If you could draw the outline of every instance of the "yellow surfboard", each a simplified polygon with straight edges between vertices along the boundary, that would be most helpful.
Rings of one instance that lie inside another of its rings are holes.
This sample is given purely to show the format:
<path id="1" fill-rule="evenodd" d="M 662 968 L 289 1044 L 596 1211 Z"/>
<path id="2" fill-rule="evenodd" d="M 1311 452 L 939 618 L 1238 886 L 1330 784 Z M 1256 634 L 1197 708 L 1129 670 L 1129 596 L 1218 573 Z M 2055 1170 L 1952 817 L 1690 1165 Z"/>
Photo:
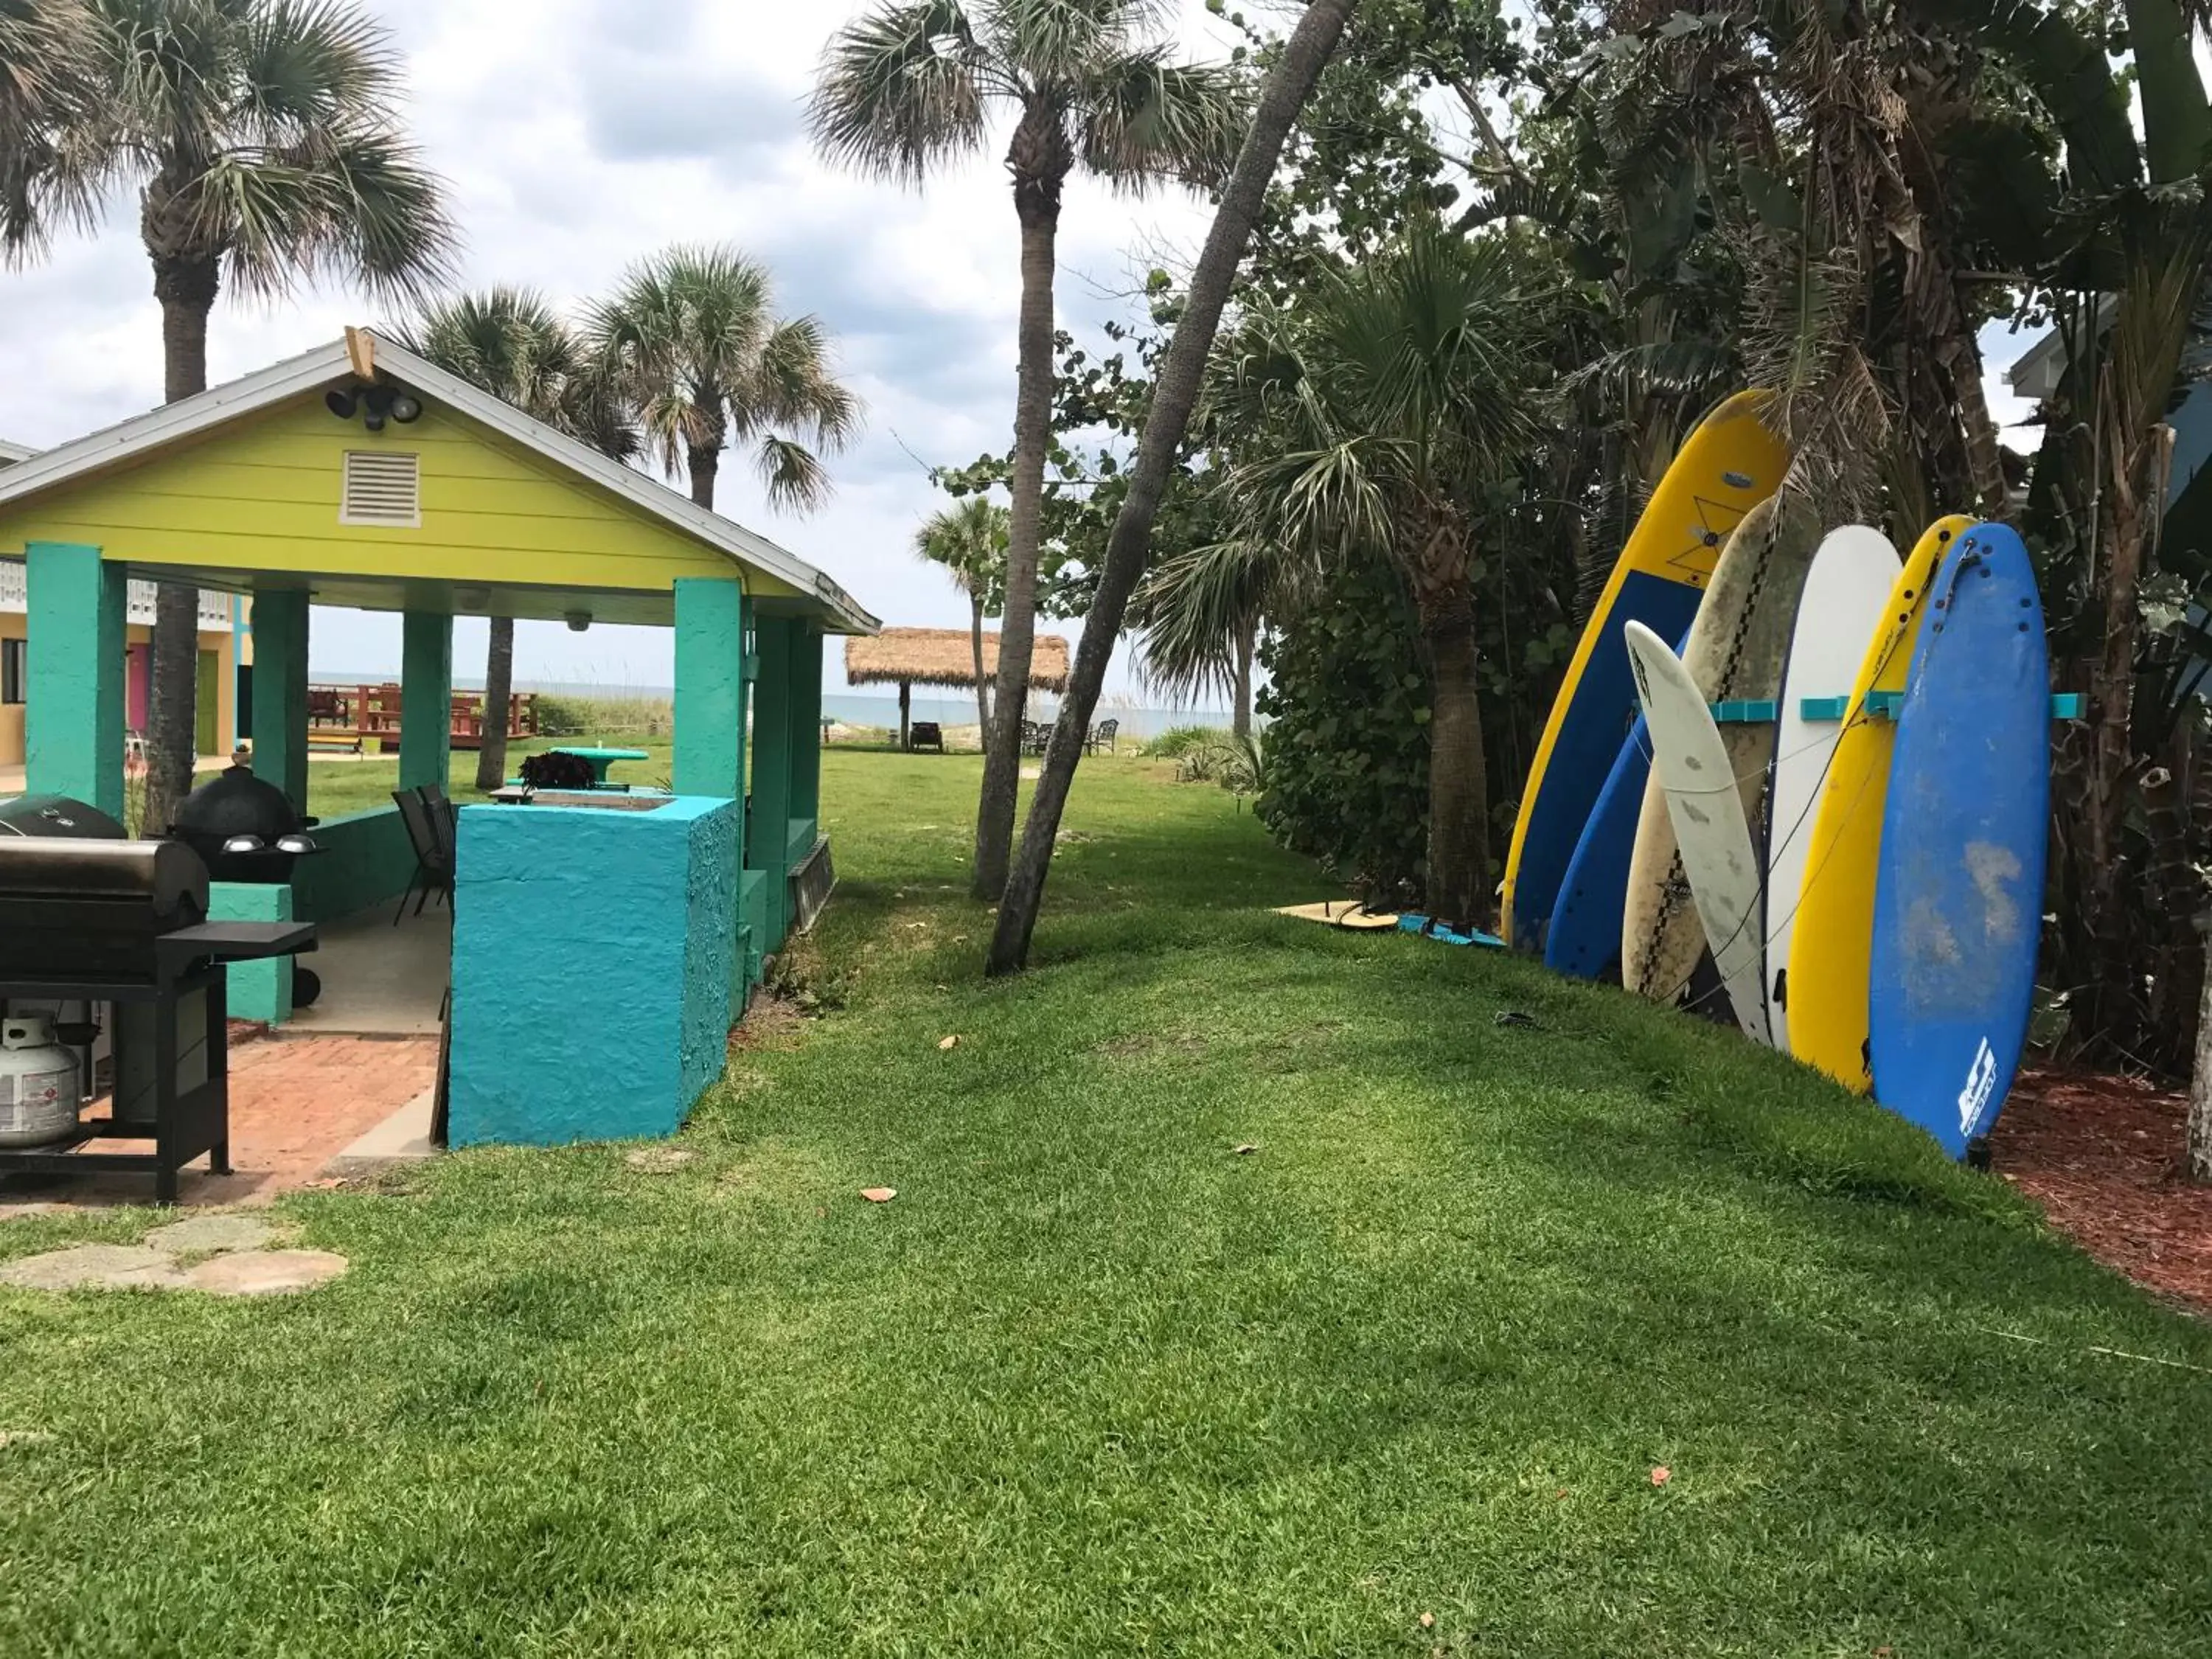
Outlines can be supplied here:
<path id="1" fill-rule="evenodd" d="M 1759 418 L 1769 395 L 1754 390 L 1729 398 L 1689 435 L 1661 481 L 1611 573 L 1558 692 L 1522 793 L 1503 885 L 1503 934 L 1515 948 L 1540 951 L 1569 863 L 1631 723 L 1637 701 L 1623 631 L 1626 621 L 1639 620 L 1668 641 L 1680 638 L 1692 618 L 1726 538 L 1753 507 L 1775 492 L 1788 463 L 1788 452 Z"/>
<path id="2" fill-rule="evenodd" d="M 1786 1003 L 1789 1047 L 1794 1055 L 1863 1094 L 1871 1088 L 1867 1058 L 1871 935 L 1882 828 L 1896 728 L 1894 720 L 1869 718 L 1863 711 L 1869 693 L 1902 691 L 1935 577 L 1949 550 L 1976 520 L 1954 514 L 1933 523 L 1917 541 L 1895 583 L 1883 618 L 1862 660 L 1815 815 L 1787 966 Z"/>

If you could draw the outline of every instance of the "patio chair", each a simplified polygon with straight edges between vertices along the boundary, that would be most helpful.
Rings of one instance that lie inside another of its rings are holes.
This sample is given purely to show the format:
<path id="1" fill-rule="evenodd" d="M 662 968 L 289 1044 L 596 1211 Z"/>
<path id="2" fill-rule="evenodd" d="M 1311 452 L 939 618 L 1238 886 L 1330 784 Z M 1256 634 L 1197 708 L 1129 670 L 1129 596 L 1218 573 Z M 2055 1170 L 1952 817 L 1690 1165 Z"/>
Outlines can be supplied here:
<path id="1" fill-rule="evenodd" d="M 1043 724 L 1024 720 L 1021 724 L 1023 752 L 1030 755 L 1042 756 L 1045 751 L 1049 735 L 1049 727 Z"/>
<path id="2" fill-rule="evenodd" d="M 1085 742 L 1085 754 L 1095 754 L 1102 745 L 1110 753 L 1115 751 L 1118 731 L 1118 719 L 1109 719 L 1095 726 L 1091 730 Z"/>
<path id="3" fill-rule="evenodd" d="M 453 884 L 453 841 L 447 811 L 428 799 L 422 789 L 393 790 L 392 793 L 417 864 L 393 917 L 395 927 L 405 915 L 408 898 L 416 898 L 415 915 L 419 917 L 434 892 L 450 902 Z"/>
<path id="4" fill-rule="evenodd" d="M 914 721 L 910 728 L 908 748 L 911 752 L 927 749 L 940 753 L 945 752 L 945 744 L 940 723 L 933 721 Z"/>

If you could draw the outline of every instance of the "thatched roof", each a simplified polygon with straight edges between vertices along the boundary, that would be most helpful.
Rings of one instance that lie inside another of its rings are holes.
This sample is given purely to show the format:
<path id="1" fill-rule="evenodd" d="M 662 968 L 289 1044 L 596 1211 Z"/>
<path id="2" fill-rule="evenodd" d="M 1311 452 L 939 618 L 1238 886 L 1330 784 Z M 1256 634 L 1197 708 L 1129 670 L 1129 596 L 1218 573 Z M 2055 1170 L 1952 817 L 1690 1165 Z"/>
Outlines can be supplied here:
<path id="1" fill-rule="evenodd" d="M 969 630 L 956 629 L 886 628 L 872 637 L 849 636 L 844 641 L 848 684 L 907 684 L 972 690 L 975 684 L 973 645 Z M 1030 680 L 1033 689 L 1058 693 L 1065 690 L 1069 671 L 1069 648 L 1065 638 L 1041 632 L 1035 637 Z M 996 674 L 1000 635 L 987 631 L 982 638 L 985 673 Z"/>

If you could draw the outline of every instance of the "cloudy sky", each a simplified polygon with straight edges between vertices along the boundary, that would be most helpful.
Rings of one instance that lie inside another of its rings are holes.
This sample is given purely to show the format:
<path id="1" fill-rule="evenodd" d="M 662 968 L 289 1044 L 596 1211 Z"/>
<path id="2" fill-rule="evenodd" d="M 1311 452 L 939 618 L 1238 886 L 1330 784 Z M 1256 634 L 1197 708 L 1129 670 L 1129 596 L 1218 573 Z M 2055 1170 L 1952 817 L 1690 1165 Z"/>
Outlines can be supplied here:
<path id="1" fill-rule="evenodd" d="M 771 266 L 785 310 L 817 313 L 836 335 L 844 372 L 869 406 L 866 439 L 836 462 L 836 501 L 806 520 L 771 514 L 742 467 L 725 466 L 718 505 L 829 572 L 890 623 L 965 626 L 966 603 L 909 552 L 915 526 L 945 499 L 927 483 L 925 464 L 969 462 L 1010 441 L 1018 288 L 1016 222 L 996 151 L 918 193 L 834 172 L 813 155 L 803 131 L 803 100 L 823 42 L 859 0 L 368 0 L 408 58 L 414 127 L 431 163 L 450 180 L 466 240 L 465 284 L 526 283 L 568 302 L 609 289 L 632 258 L 676 240 L 731 240 Z M 40 268 L 0 275 L 0 437 L 44 447 L 143 410 L 160 400 L 159 313 L 127 208 L 97 237 L 64 240 Z M 1123 313 L 1149 253 L 1193 254 L 1206 228 L 1201 206 L 1174 195 L 1133 202 L 1078 184 L 1064 213 L 1059 291 L 1063 325 L 1081 330 Z M 345 292 L 309 292 L 274 307 L 222 304 L 211 332 L 210 378 L 218 383 L 333 337 L 344 323 L 376 320 L 375 308 Z M 585 635 L 526 623 L 517 647 L 524 676 L 611 684 L 665 684 L 671 646 L 664 630 L 596 628 Z M 346 611 L 317 612 L 313 663 L 320 673 L 397 668 L 398 619 Z M 1219 28 L 1193 0 L 1182 30 L 1193 51 L 1221 52 Z M 482 623 L 458 628 L 457 659 L 480 665 Z"/>
<path id="2" fill-rule="evenodd" d="M 845 374 L 869 405 L 866 439 L 837 461 L 835 502 L 804 520 L 770 514 L 741 467 L 725 468 L 720 506 L 828 571 L 892 624 L 964 625 L 965 602 L 908 551 L 915 526 L 945 499 L 927 483 L 926 464 L 964 463 L 1008 443 L 1013 387 L 1017 230 L 996 150 L 920 194 L 833 172 L 813 155 L 803 133 L 802 103 L 823 43 L 860 0 L 368 0 L 408 58 L 414 126 L 432 164 L 449 178 L 467 240 L 463 282 L 529 284 L 566 303 L 610 289 L 630 259 L 676 240 L 732 240 L 772 267 L 785 309 L 817 313 L 837 336 Z M 0 438 L 52 445 L 150 407 L 160 396 L 159 315 L 127 204 L 100 236 L 64 240 L 42 267 L 0 276 Z M 1062 323 L 1080 333 L 1131 309 L 1127 295 L 1155 258 L 1187 259 L 1204 234 L 1203 209 L 1171 194 L 1132 203 L 1078 183 L 1063 216 L 1059 292 Z M 273 307 L 222 305 L 211 331 L 210 378 L 218 383 L 333 337 L 344 323 L 378 320 L 374 308 L 344 292 L 310 292 Z M 582 635 L 526 623 L 518 647 L 524 677 L 613 684 L 665 684 L 671 649 L 664 630 L 599 628 Z M 398 665 L 398 618 L 330 611 L 316 618 L 313 663 L 318 672 L 387 672 Z M 1181 33 L 1191 51 L 1218 54 L 1229 39 L 1198 0 L 1185 0 Z M 483 624 L 464 620 L 456 635 L 459 663 L 481 664 Z M 2023 343 L 1988 338 L 1992 362 L 2008 362 Z M 1108 690 L 1129 690 L 1125 669 Z"/>

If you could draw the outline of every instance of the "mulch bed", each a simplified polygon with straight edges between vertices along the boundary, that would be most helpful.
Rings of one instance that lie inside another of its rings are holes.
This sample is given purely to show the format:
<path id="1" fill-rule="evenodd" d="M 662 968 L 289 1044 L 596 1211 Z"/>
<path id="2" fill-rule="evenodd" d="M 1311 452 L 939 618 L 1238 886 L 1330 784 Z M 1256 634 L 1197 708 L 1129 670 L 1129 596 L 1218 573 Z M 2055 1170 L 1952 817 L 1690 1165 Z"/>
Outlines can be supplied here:
<path id="1" fill-rule="evenodd" d="M 2040 1203 L 2050 1220 L 2094 1257 L 2139 1283 L 2205 1314 L 2212 1314 L 2212 1186 L 2195 1186 L 2185 1177 L 2186 1097 L 2129 1078 L 2066 1071 L 2023 1070 L 1991 1135 L 1992 1169 Z"/>

